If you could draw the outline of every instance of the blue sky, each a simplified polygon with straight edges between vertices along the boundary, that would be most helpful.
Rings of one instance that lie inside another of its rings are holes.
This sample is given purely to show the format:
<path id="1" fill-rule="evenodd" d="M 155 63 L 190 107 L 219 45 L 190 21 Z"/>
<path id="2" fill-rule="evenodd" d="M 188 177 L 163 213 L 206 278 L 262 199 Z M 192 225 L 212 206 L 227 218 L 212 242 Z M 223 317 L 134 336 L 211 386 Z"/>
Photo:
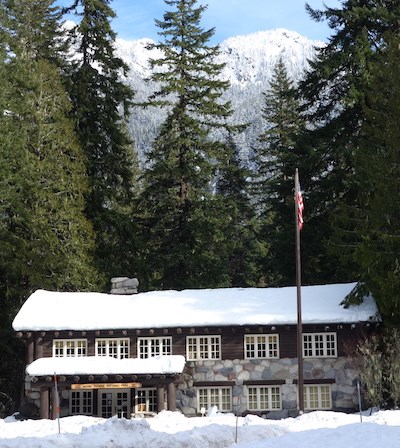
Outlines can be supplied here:
<path id="1" fill-rule="evenodd" d="M 305 11 L 305 0 L 199 0 L 199 4 L 209 5 L 201 23 L 204 29 L 215 27 L 215 34 L 212 43 L 217 44 L 229 37 L 282 27 L 295 31 L 309 38 L 322 40 L 326 41 L 331 32 L 327 24 L 314 22 Z M 155 18 L 162 19 L 164 12 L 168 10 L 169 6 L 165 4 L 164 0 L 111 0 L 110 5 L 118 16 L 113 22 L 113 28 L 121 39 L 136 39 L 147 37 L 158 40 L 157 29 L 154 23 Z M 337 7 L 341 4 L 341 0 L 307 0 L 308 4 L 315 9 L 324 9 L 324 4 L 330 7 Z M 67 0 L 61 0 L 57 3 L 67 4 L 71 2 Z"/>

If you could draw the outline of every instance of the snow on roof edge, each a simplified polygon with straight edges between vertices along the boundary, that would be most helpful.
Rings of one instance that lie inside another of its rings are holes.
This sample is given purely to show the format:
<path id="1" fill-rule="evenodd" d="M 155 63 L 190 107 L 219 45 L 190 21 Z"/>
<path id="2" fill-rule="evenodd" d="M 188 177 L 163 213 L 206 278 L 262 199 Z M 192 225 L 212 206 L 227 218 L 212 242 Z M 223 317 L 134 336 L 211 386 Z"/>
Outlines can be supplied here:
<path id="1" fill-rule="evenodd" d="M 280 325 L 297 323 L 297 292 L 295 286 L 278 288 L 228 288 L 173 291 L 153 291 L 129 295 L 115 295 L 92 292 L 58 292 L 37 290 L 28 298 L 13 321 L 13 329 L 19 331 L 82 330 L 175 327 L 182 326 L 251 325 Z M 355 287 L 356 283 L 302 286 L 302 305 L 303 323 L 351 323 L 361 321 L 375 321 L 379 320 L 377 307 L 372 297 L 366 297 L 364 303 L 343 308 L 342 302 Z"/>

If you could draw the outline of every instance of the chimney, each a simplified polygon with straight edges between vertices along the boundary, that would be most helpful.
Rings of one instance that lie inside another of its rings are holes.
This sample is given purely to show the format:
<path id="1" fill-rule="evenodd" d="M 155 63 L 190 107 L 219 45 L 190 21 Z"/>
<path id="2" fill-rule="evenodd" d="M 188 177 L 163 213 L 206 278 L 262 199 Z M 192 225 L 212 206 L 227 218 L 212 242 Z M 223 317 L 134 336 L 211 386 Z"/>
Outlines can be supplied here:
<path id="1" fill-rule="evenodd" d="M 123 295 L 129 295 L 138 293 L 138 288 L 139 282 L 137 278 L 119 277 L 115 277 L 111 279 L 111 289 L 110 294 Z"/>

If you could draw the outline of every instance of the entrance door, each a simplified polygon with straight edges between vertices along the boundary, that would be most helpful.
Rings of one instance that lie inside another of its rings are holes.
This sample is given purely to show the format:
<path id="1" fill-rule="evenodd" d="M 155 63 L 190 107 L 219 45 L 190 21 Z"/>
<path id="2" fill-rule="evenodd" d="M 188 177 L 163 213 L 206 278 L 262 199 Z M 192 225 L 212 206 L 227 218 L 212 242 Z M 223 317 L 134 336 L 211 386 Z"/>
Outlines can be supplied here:
<path id="1" fill-rule="evenodd" d="M 109 418 L 115 416 L 122 418 L 130 418 L 130 389 L 107 389 L 105 390 L 99 390 L 98 393 L 99 401 L 98 399 L 99 407 L 99 416 L 103 418 Z"/>

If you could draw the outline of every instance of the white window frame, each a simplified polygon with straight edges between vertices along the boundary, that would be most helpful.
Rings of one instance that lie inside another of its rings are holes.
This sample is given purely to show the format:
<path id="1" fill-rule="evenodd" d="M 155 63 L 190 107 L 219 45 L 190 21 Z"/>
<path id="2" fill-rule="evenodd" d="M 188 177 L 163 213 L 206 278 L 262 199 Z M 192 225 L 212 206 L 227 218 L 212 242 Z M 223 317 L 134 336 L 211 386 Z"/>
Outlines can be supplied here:
<path id="1" fill-rule="evenodd" d="M 244 345 L 245 359 L 279 359 L 279 334 L 250 334 L 244 336 Z"/>
<path id="2" fill-rule="evenodd" d="M 328 410 L 332 409 L 332 389 L 330 384 L 308 384 L 304 386 L 304 406 L 306 410 Z"/>
<path id="3" fill-rule="evenodd" d="M 158 402 L 157 389 L 155 388 L 136 388 L 135 391 L 135 413 L 148 412 L 157 412 L 157 400 Z"/>
<path id="4" fill-rule="evenodd" d="M 203 409 L 208 409 L 214 406 L 216 406 L 220 412 L 228 412 L 232 411 L 232 387 L 228 386 L 208 386 L 206 387 L 197 387 L 197 410 L 200 414 Z"/>
<path id="5" fill-rule="evenodd" d="M 282 410 L 282 399 L 281 386 L 277 385 L 247 385 L 247 406 L 248 410 L 253 411 L 273 411 Z"/>
<path id="6" fill-rule="evenodd" d="M 137 343 L 137 348 L 138 358 L 142 359 L 147 358 L 154 356 L 161 355 L 172 355 L 172 337 L 168 336 L 169 337 L 142 337 L 138 338 Z"/>
<path id="7" fill-rule="evenodd" d="M 93 415 L 93 390 L 70 390 L 69 399 L 69 415 Z"/>
<path id="8" fill-rule="evenodd" d="M 130 358 L 130 338 L 96 338 L 95 343 L 95 355 L 100 357 L 104 356 L 108 356 L 113 357 L 117 359 L 125 359 Z"/>
<path id="9" fill-rule="evenodd" d="M 202 335 L 200 336 L 186 336 L 186 352 L 188 361 L 205 360 L 221 360 L 221 335 Z"/>
<path id="10" fill-rule="evenodd" d="M 83 357 L 87 356 L 87 339 L 53 339 L 52 350 L 52 357 Z"/>
<path id="11" fill-rule="evenodd" d="M 303 333 L 303 358 L 337 358 L 337 336 L 336 332 L 325 332 L 323 333 Z"/>

